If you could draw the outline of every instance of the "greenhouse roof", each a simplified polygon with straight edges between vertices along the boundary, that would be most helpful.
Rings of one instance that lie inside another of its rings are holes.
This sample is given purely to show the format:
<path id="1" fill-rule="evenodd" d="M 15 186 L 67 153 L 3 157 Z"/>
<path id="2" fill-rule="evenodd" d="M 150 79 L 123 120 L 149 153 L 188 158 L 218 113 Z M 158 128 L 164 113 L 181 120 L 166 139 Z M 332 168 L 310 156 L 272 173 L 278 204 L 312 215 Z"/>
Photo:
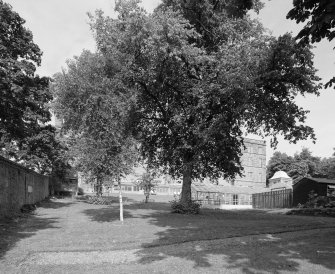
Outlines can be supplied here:
<path id="1" fill-rule="evenodd" d="M 270 190 L 263 187 L 254 188 L 248 187 L 228 186 L 217 185 L 211 184 L 199 183 L 195 183 L 193 184 L 192 185 L 192 189 L 197 192 L 216 193 L 223 193 L 250 194 L 268 191 Z"/>

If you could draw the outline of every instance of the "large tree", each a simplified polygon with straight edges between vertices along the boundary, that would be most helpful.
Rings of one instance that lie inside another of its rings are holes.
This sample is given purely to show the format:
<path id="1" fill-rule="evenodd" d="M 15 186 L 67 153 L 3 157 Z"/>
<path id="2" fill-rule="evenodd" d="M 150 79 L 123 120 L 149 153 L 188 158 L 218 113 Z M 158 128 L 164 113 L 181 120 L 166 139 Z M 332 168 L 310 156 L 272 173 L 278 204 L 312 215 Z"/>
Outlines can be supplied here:
<path id="1" fill-rule="evenodd" d="M 122 81 L 122 91 L 135 95 L 136 100 L 132 102 L 131 120 L 133 124 L 133 131 L 139 143 L 142 155 L 151 165 L 163 167 L 165 171 L 176 177 L 183 176 L 182 202 L 188 202 L 191 198 L 191 183 L 193 179 L 201 179 L 208 176 L 231 178 L 242 171 L 240 160 L 244 131 L 273 137 L 274 145 L 278 134 L 283 134 L 285 139 L 295 142 L 300 139 L 315 138 L 313 129 L 304 124 L 307 112 L 296 105 L 294 99 L 297 94 L 318 94 L 318 86 L 315 82 L 320 79 L 315 75 L 310 47 L 296 44 L 293 38 L 288 34 L 276 39 L 266 34 L 259 22 L 249 19 L 246 11 L 254 6 L 252 1 L 246 6 L 238 7 L 244 1 L 164 1 L 154 13 L 149 15 L 137 5 L 138 1 L 132 1 L 118 1 L 116 8 L 119 15 L 117 19 L 106 17 L 99 11 L 92 18 L 92 27 L 95 33 L 99 53 L 106 59 L 105 78 Z M 117 88 L 110 91 L 117 92 Z"/>
<path id="2" fill-rule="evenodd" d="M 306 44 L 319 42 L 326 37 L 330 41 L 334 40 L 335 34 L 335 1 L 331 0 L 296 0 L 292 2 L 294 7 L 287 13 L 287 18 L 294 20 L 298 23 L 305 23 L 305 24 L 298 34 L 296 38 L 302 43 Z M 334 77 L 327 83 L 326 83 L 325 87 L 332 86 L 335 82 L 335 77 Z"/>
<path id="3" fill-rule="evenodd" d="M 129 130 L 127 114 L 131 105 L 131 99 L 123 95 L 114 91 L 120 92 L 121 86 L 118 82 L 118 79 L 108 79 L 105 77 L 106 61 L 99 54 L 95 54 L 85 50 L 80 56 L 68 61 L 66 70 L 55 75 L 52 88 L 55 98 L 53 105 L 56 115 L 64 120 L 62 131 L 66 136 L 69 142 L 71 155 L 74 160 L 74 164 L 78 170 L 84 172 L 86 178 L 97 181 L 97 191 L 99 195 L 104 179 L 109 178 L 118 179 L 125 174 L 129 173 L 137 159 L 135 143 L 131 135 Z"/>
<path id="4" fill-rule="evenodd" d="M 67 166 L 66 161 L 63 156 L 65 148 L 55 137 L 55 128 L 46 124 L 50 121 L 51 115 L 47 105 L 53 99 L 48 87 L 49 83 L 49 78 L 35 75 L 36 66 L 40 66 L 42 53 L 38 46 L 33 41 L 33 36 L 31 32 L 24 27 L 25 20 L 21 18 L 19 14 L 12 10 L 11 6 L 0 0 L 0 115 L 0 155 L 19 162 L 44 174 L 60 173 L 62 168 Z"/>

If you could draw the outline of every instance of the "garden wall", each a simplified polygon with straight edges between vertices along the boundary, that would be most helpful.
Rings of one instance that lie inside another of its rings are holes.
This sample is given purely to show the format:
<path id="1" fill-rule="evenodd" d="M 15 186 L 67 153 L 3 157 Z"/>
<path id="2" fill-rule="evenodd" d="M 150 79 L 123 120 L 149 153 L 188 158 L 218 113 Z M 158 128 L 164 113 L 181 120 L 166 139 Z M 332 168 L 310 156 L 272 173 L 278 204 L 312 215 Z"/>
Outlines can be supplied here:
<path id="1" fill-rule="evenodd" d="M 22 166 L 6 159 L 0 156 L 0 216 L 8 216 L 16 212 L 25 204 L 33 204 L 40 201 L 49 196 L 49 177 L 47 176 L 41 175 Z"/>

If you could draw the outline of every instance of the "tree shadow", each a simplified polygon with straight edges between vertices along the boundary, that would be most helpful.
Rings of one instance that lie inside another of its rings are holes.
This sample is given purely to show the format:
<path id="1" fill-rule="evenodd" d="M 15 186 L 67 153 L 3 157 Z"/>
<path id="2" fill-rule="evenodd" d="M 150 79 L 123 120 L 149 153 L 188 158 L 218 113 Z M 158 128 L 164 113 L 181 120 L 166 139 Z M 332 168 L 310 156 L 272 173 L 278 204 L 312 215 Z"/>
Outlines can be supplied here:
<path id="1" fill-rule="evenodd" d="M 53 200 L 49 200 L 38 203 L 37 207 L 45 208 L 58 209 L 58 208 L 67 207 L 75 203 L 73 202 L 66 202 L 64 201 L 60 202 Z"/>
<path id="2" fill-rule="evenodd" d="M 123 207 L 124 209 L 123 216 L 125 220 L 140 218 L 146 218 L 150 217 L 153 213 L 157 214 L 157 210 L 162 210 L 166 211 L 169 207 L 169 205 L 165 203 L 148 203 L 140 202 L 129 198 L 125 198 Z M 89 217 L 91 221 L 100 222 L 120 222 L 120 211 L 118 202 L 113 204 L 106 206 L 102 208 L 90 209 L 86 209 L 81 211 Z M 140 213 L 134 213 L 134 210 L 145 210 Z"/>
<path id="3" fill-rule="evenodd" d="M 171 213 L 169 204 L 156 202 L 150 203 L 135 202 L 124 205 L 124 215 L 125 225 L 116 232 L 119 248 L 123 249 L 123 243 L 134 242 L 133 248 L 137 248 L 138 263 L 144 265 L 162 261 L 166 259 L 186 260 L 193 268 L 206 272 L 207 268 L 219 265 L 224 268 L 245 273 L 256 273 L 265 272 L 278 273 L 282 271 L 299 271 L 303 264 L 317 264 L 335 272 L 335 261 L 333 257 L 335 253 L 335 219 L 329 218 L 299 216 L 271 213 L 260 210 L 230 211 L 203 209 L 199 215 L 183 215 Z M 87 209 L 83 211 L 92 221 L 101 222 L 119 223 L 119 208 L 117 203 L 103 208 Z"/>
<path id="4" fill-rule="evenodd" d="M 57 218 L 41 218 L 37 216 L 32 213 L 28 213 L 24 214 L 21 214 L 15 218 L 4 218 L 0 219 L 0 261 L 6 254 L 6 253 L 14 247 L 16 243 L 25 238 L 31 237 L 38 233 L 38 231 L 49 228 L 58 228 L 54 225 L 57 223 Z"/>
<path id="5" fill-rule="evenodd" d="M 277 274 L 281 271 L 298 271 L 303 262 L 321 265 L 330 270 L 335 271 L 335 261 L 333 257 L 335 253 L 335 237 L 334 233 L 335 223 L 331 219 L 319 218 L 312 219 L 304 218 L 292 218 L 286 215 L 278 214 L 267 214 L 261 211 L 230 212 L 207 210 L 203 210 L 201 215 L 196 216 L 180 215 L 171 216 L 171 213 L 150 215 L 150 225 L 167 228 L 154 234 L 158 237 L 153 242 L 142 244 L 142 248 L 138 253 L 140 258 L 139 263 L 146 264 L 170 258 L 184 259 L 193 263 L 193 268 L 207 268 L 218 264 L 227 269 L 239 270 L 245 273 L 259 273 L 263 271 Z M 324 228 L 324 230 L 317 230 L 317 228 Z M 289 235 L 284 232 L 291 232 Z"/>
<path id="6" fill-rule="evenodd" d="M 87 215 L 90 219 L 91 221 L 98 222 L 110 222 L 119 221 L 120 217 L 119 208 L 109 206 L 109 207 L 100 208 L 96 209 L 89 209 L 83 210 L 83 213 Z M 130 218 L 132 218 L 132 216 L 129 212 L 125 211 L 124 213 L 124 217 L 125 219 Z"/>
<path id="7" fill-rule="evenodd" d="M 5 217 L 0 219 L 0 261 L 10 249 L 14 247 L 17 242 L 25 238 L 31 237 L 38 233 L 38 231 L 50 228 L 57 228 L 58 218 L 49 218 L 36 215 L 34 211 L 33 212 L 16 214 L 12 217 Z M 42 201 L 37 203 L 37 208 L 52 209 L 58 209 L 63 207 L 67 207 L 73 204 L 75 202 L 63 199 L 59 201 L 51 199 L 46 199 Z"/>

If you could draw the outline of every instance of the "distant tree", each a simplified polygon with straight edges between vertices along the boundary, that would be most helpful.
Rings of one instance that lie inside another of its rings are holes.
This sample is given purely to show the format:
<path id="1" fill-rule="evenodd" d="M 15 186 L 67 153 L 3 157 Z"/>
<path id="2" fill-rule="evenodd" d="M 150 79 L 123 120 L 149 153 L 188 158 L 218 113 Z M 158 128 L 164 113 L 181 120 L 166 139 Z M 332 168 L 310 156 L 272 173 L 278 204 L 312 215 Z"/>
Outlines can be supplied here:
<path id="1" fill-rule="evenodd" d="M 155 186 L 154 181 L 154 176 L 150 173 L 147 172 L 142 175 L 140 185 L 143 189 L 145 197 L 145 203 L 148 203 L 149 198 L 151 193 Z"/>
<path id="2" fill-rule="evenodd" d="M 300 42 L 305 44 L 312 43 L 320 42 L 322 39 L 326 38 L 330 41 L 334 39 L 335 35 L 335 1 L 331 0 L 294 0 L 293 3 L 294 8 L 289 11 L 286 18 L 294 20 L 298 23 L 307 21 L 307 22 L 297 36 L 297 39 L 300 39 Z M 332 86 L 335 82 L 335 77 L 334 77 L 327 83 L 326 83 L 325 87 Z"/>
<path id="3" fill-rule="evenodd" d="M 293 157 L 289 156 L 285 153 L 282 153 L 278 151 L 276 151 L 272 156 L 269 161 L 266 169 L 267 175 L 267 179 L 268 179 L 272 178 L 276 171 L 284 171 L 288 173 L 294 161 Z"/>
<path id="4" fill-rule="evenodd" d="M 0 111 L 0 154 L 10 159 L 18 162 L 43 174 L 50 174 L 63 172 L 58 168 L 65 168 L 67 164 L 66 160 L 62 157 L 66 148 L 56 137 L 55 132 L 55 128 L 46 124 L 50 121 L 51 115 L 47 106 L 52 99 L 52 95 L 49 90 L 49 78 L 35 75 L 36 66 L 40 66 L 42 53 L 39 48 L 33 41 L 33 36 L 31 32 L 24 27 L 25 20 L 20 17 L 19 14 L 12 10 L 11 6 L 0 0 Z"/>
<path id="5" fill-rule="evenodd" d="M 335 157 L 330 157 L 332 158 L 325 158 L 321 160 L 320 164 L 319 173 L 319 177 L 324 177 L 330 179 L 335 179 Z"/>
<path id="6" fill-rule="evenodd" d="M 318 173 L 319 171 L 318 177 L 322 177 L 330 179 L 335 179 L 335 153 L 333 153 L 332 157 L 327 158 L 323 158 L 320 162 L 319 168 Z M 335 148 L 334 149 L 335 151 Z"/>
<path id="7" fill-rule="evenodd" d="M 293 156 L 288 156 L 285 153 L 275 152 L 269 161 L 267 168 L 267 179 L 271 178 L 276 171 L 282 170 L 286 172 L 295 181 L 303 177 L 314 177 L 335 178 L 335 157 L 321 159 L 320 157 L 313 156 L 311 152 L 307 148 L 303 148 L 301 152 L 297 153 Z"/>
<path id="8" fill-rule="evenodd" d="M 163 1 L 162 5 L 152 14 L 148 15 L 137 5 L 138 1 L 117 1 L 118 19 L 103 16 L 102 12 L 97 12 L 91 24 L 94 31 L 99 53 L 104 57 L 106 66 L 104 72 L 107 79 L 117 79 L 120 86 L 111 91 L 122 90 L 129 98 L 132 94 L 137 99 L 132 102 L 131 120 L 133 124 L 133 133 L 138 140 L 143 157 L 147 159 L 150 165 L 163 167 L 167 173 L 176 177 L 183 177 L 183 184 L 181 200 L 187 204 L 191 198 L 191 179 L 209 177 L 218 177 L 233 178 L 242 171 L 240 159 L 243 142 L 243 127 L 249 132 L 273 137 L 273 144 L 276 144 L 276 134 L 283 134 L 285 139 L 295 142 L 300 139 L 315 138 L 313 129 L 304 124 L 307 112 L 296 105 L 294 99 L 297 94 L 318 94 L 317 79 L 309 46 L 298 45 L 290 35 L 284 35 L 277 40 L 265 34 L 261 25 L 256 21 L 249 18 L 246 13 L 250 6 L 230 12 L 224 3 L 230 3 L 229 8 L 244 1 Z"/>
<path id="9" fill-rule="evenodd" d="M 318 174 L 318 172 L 320 164 L 320 157 L 313 156 L 311 151 L 307 148 L 303 148 L 301 152 L 294 155 L 294 160 L 296 163 L 300 163 L 300 166 L 303 165 L 306 172 L 303 172 L 297 173 L 301 176 L 308 176 L 312 177 Z"/>

